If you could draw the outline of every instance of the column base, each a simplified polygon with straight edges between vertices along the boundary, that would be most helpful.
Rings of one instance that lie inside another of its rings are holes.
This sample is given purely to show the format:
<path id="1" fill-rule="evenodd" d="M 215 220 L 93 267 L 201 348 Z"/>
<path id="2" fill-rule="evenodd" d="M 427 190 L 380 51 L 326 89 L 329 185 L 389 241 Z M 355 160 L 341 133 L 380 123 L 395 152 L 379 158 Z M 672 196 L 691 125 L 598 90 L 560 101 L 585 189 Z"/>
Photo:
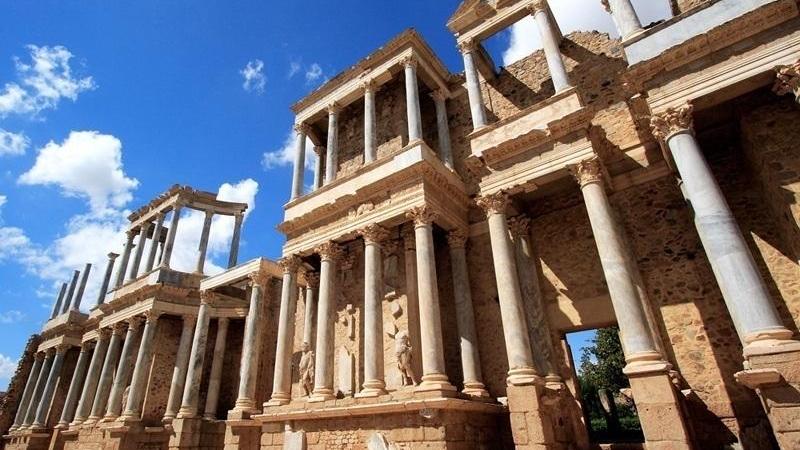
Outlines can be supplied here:
<path id="1" fill-rule="evenodd" d="M 86 422 L 87 419 L 83 418 L 76 418 L 76 419 L 72 421 L 69 425 L 70 429 L 72 427 L 76 427 Z"/>
<path id="2" fill-rule="evenodd" d="M 361 392 L 355 394 L 355 398 L 364 398 L 375 397 L 387 394 L 385 387 L 385 382 L 382 380 L 370 380 L 364 382 Z"/>
<path id="3" fill-rule="evenodd" d="M 525 367 L 523 368 L 517 368 L 509 370 L 507 379 L 506 380 L 508 386 L 525 386 L 542 384 L 543 381 L 541 376 L 537 374 L 535 368 Z"/>
<path id="4" fill-rule="evenodd" d="M 439 392 L 443 394 L 450 393 L 450 396 L 458 390 L 450 383 L 447 375 L 438 373 L 430 373 L 422 376 L 422 380 L 420 384 L 414 388 L 414 393 L 420 393 Z"/>
<path id="5" fill-rule="evenodd" d="M 249 398 L 245 397 L 241 397 L 236 400 L 234 407 L 234 410 L 245 411 L 256 411 L 256 406 L 255 401 Z"/>
<path id="6" fill-rule="evenodd" d="M 464 387 L 462 393 L 469 396 L 474 397 L 486 398 L 490 397 L 488 392 L 484 384 L 478 381 L 464 381 Z"/>
<path id="7" fill-rule="evenodd" d="M 182 406 L 179 411 L 176 417 L 176 419 L 190 419 L 197 418 L 197 412 L 196 408 Z"/>
<path id="8" fill-rule="evenodd" d="M 281 406 L 290 403 L 292 397 L 287 393 L 277 392 L 272 395 L 269 401 L 264 403 L 263 406 L 266 407 Z"/>
<path id="9" fill-rule="evenodd" d="M 746 360 L 749 356 L 767 355 L 800 351 L 800 342 L 791 339 L 792 334 L 790 330 L 783 329 L 770 332 L 764 332 L 745 336 L 744 339 L 747 343 L 744 348 L 743 354 Z"/>
<path id="10" fill-rule="evenodd" d="M 327 388 L 321 388 L 319 389 L 315 389 L 309 397 L 308 400 L 309 403 L 313 403 L 322 402 L 330 400 L 333 400 L 337 397 L 335 397 L 333 389 Z"/>
<path id="11" fill-rule="evenodd" d="M 55 424 L 54 429 L 60 429 L 58 430 L 66 429 L 70 426 L 69 425 L 66 421 L 61 421 L 56 425 Z"/>
<path id="12" fill-rule="evenodd" d="M 119 416 L 117 415 L 110 414 L 106 414 L 103 418 L 98 421 L 101 422 L 112 422 L 116 420 Z"/>
<path id="13" fill-rule="evenodd" d="M 116 421 L 122 423 L 131 423 L 140 422 L 141 420 L 141 414 L 136 412 L 131 412 L 129 413 L 127 412 L 122 415 L 118 417 Z"/>

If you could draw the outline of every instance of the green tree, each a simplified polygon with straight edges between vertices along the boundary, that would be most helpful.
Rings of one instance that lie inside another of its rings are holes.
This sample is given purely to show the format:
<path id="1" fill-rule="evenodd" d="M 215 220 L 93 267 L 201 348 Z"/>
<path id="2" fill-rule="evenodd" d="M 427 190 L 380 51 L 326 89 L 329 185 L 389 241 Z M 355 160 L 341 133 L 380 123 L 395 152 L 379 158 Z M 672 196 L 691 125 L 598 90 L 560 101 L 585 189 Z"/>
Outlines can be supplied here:
<path id="1" fill-rule="evenodd" d="M 586 384 L 596 389 L 606 389 L 613 393 L 618 393 L 621 388 L 629 387 L 629 383 L 622 370 L 626 364 L 619 336 L 619 331 L 617 327 L 609 327 L 597 330 L 596 336 L 591 345 L 582 349 L 580 365 L 580 376 Z"/>

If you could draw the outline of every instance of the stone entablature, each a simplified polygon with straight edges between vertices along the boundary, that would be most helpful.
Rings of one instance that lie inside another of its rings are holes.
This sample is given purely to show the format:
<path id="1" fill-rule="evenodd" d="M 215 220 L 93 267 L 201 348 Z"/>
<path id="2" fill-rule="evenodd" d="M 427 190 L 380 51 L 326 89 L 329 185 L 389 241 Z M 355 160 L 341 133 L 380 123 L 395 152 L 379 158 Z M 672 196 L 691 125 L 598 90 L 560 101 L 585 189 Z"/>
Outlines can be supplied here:
<path id="1" fill-rule="evenodd" d="M 553 17 L 549 5 L 546 1 L 538 0 L 494 0 L 492 1 L 467 1 L 451 18 L 448 23 L 448 27 L 455 35 L 459 46 L 470 41 L 477 43 L 505 29 L 514 23 L 531 14 L 532 10 L 544 8 L 549 16 Z"/>
<path id="2" fill-rule="evenodd" d="M 216 194 L 197 190 L 188 186 L 175 185 L 167 191 L 146 205 L 129 215 L 130 229 L 136 228 L 147 222 L 153 221 L 158 214 L 165 214 L 179 204 L 186 207 L 202 211 L 210 211 L 218 215 L 228 215 L 232 216 L 244 213 L 247 208 L 247 204 L 217 200 Z"/>

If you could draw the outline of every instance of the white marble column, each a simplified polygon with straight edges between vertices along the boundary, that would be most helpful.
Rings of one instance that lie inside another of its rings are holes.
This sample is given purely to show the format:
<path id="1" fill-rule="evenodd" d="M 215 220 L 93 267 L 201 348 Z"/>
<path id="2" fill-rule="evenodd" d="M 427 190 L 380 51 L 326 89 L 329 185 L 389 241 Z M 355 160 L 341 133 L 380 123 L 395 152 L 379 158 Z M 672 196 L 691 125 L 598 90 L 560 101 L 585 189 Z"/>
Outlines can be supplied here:
<path id="1" fill-rule="evenodd" d="M 93 423 L 102 418 L 105 411 L 113 381 L 115 368 L 118 360 L 126 327 L 124 321 L 113 324 L 107 352 L 103 362 L 103 365 L 98 384 L 92 403 L 91 411 L 88 419 L 83 423 Z"/>
<path id="2" fill-rule="evenodd" d="M 531 12 L 536 22 L 540 34 L 546 60 L 556 93 L 563 91 L 572 87 L 567 72 L 560 49 L 560 45 L 561 37 L 556 24 L 552 22 L 551 17 L 547 10 L 548 6 L 546 0 L 536 0 L 531 6 Z"/>
<path id="3" fill-rule="evenodd" d="M 217 417 L 217 409 L 222 378 L 222 374 L 229 319 L 224 317 L 217 320 L 217 330 L 210 375 L 207 392 L 204 414 L 204 419 L 215 420 Z"/>
<path id="4" fill-rule="evenodd" d="M 308 130 L 308 125 L 301 123 L 297 123 L 294 127 L 296 137 L 292 184 L 292 187 L 290 200 L 294 200 L 303 195 L 304 185 L 306 142 Z"/>
<path id="5" fill-rule="evenodd" d="M 364 380 L 361 392 L 356 396 L 361 397 L 374 397 L 386 394 L 384 370 L 383 319 L 382 303 L 384 297 L 382 271 L 382 251 L 381 244 L 389 235 L 387 230 L 376 224 L 371 224 L 358 232 L 363 238 L 365 247 L 364 252 L 365 261 L 364 268 L 364 286 L 365 290 L 364 299 Z"/>
<path id="6" fill-rule="evenodd" d="M 320 283 L 317 318 L 317 332 L 315 350 L 315 368 L 314 389 L 308 401 L 322 401 L 334 399 L 333 380 L 333 352 L 334 330 L 333 316 L 336 300 L 336 293 L 337 261 L 341 258 L 343 251 L 339 245 L 333 242 L 328 242 L 317 247 L 316 251 L 320 256 L 321 260 L 320 273 Z"/>
<path id="7" fill-rule="evenodd" d="M 236 213 L 234 216 L 234 228 L 232 237 L 228 264 L 228 268 L 235 267 L 238 263 L 238 257 L 240 242 L 242 225 L 244 216 L 244 213 Z"/>
<path id="8" fill-rule="evenodd" d="M 70 309 L 77 311 L 79 311 L 82 300 L 85 290 L 89 275 L 91 273 L 92 265 L 93 264 L 87 263 L 84 268 L 77 291 L 71 304 Z"/>
<path id="9" fill-rule="evenodd" d="M 800 60 L 790 65 L 780 66 L 776 68 L 776 80 L 772 90 L 778 95 L 785 95 L 790 94 L 794 95 L 796 102 L 800 104 Z"/>
<path id="10" fill-rule="evenodd" d="M 178 227 L 181 213 L 183 205 L 177 202 L 173 207 L 171 222 L 165 243 L 163 247 L 160 267 L 165 268 L 169 268 L 170 266 L 171 259 Z"/>
<path id="11" fill-rule="evenodd" d="M 446 103 L 446 97 L 439 91 L 435 91 L 430 94 L 434 101 L 435 105 L 437 120 L 437 126 L 439 146 L 439 155 L 445 165 L 452 170 L 455 168 L 453 159 Z"/>
<path id="12" fill-rule="evenodd" d="M 328 106 L 328 131 L 325 170 L 326 170 L 325 179 L 325 185 L 335 181 L 338 168 L 338 116 L 341 108 L 335 103 Z"/>
<path id="13" fill-rule="evenodd" d="M 454 391 L 455 387 L 450 384 L 445 368 L 442 331 L 438 293 L 438 286 L 433 235 L 433 225 L 436 215 L 430 207 L 426 206 L 414 207 L 406 216 L 413 221 L 415 233 L 419 312 L 420 316 L 420 332 L 422 352 L 422 381 L 416 390 L 420 391 Z"/>
<path id="14" fill-rule="evenodd" d="M 124 421 L 137 421 L 141 419 L 142 408 L 153 356 L 153 346 L 160 313 L 152 310 L 145 312 L 145 323 L 139 348 L 135 363 L 128 396 L 124 411 L 119 420 Z"/>
<path id="15" fill-rule="evenodd" d="M 541 379 L 535 369 L 525 315 L 523 302 L 513 249 L 509 236 L 506 212 L 510 199 L 501 192 L 479 198 L 477 203 L 486 212 L 489 229 L 496 282 L 500 307 L 501 318 L 509 368 L 507 383 L 511 385 L 527 385 L 539 383 Z"/>
<path id="16" fill-rule="evenodd" d="M 197 274 L 203 274 L 205 264 L 211 226 L 214 212 L 209 210 L 210 211 L 205 211 L 204 223 L 198 248 L 198 257 L 195 272 Z"/>
<path id="17" fill-rule="evenodd" d="M 39 404 L 46 386 L 47 381 L 55 356 L 55 348 L 51 348 L 45 351 L 45 358 L 38 375 L 35 387 L 33 393 L 23 420 L 22 427 L 28 427 L 34 422 Z"/>
<path id="18" fill-rule="evenodd" d="M 113 421 L 117 419 L 122 411 L 122 399 L 131 377 L 131 372 L 134 361 L 133 358 L 134 348 L 141 335 L 142 325 L 143 319 L 138 316 L 128 319 L 128 327 L 124 343 L 122 349 L 110 394 L 109 393 L 108 403 L 103 421 Z"/>
<path id="19" fill-rule="evenodd" d="M 618 31 L 623 41 L 642 31 L 642 26 L 639 18 L 630 0 L 601 0 L 602 4 L 608 13 L 610 13 Z"/>
<path id="20" fill-rule="evenodd" d="M 196 325 L 197 317 L 193 315 L 184 315 L 182 319 L 183 320 L 182 329 L 175 361 L 173 367 L 170 389 L 168 396 L 167 404 L 163 421 L 168 423 L 177 416 L 180 407 L 185 386 L 187 370 L 190 356 L 194 330 Z"/>
<path id="21" fill-rule="evenodd" d="M 363 83 L 364 95 L 364 165 L 374 161 L 377 157 L 376 113 L 375 106 L 375 95 L 377 87 L 376 83 L 372 80 L 367 80 Z"/>
<path id="22" fill-rule="evenodd" d="M 60 314 L 63 301 L 66 295 L 67 283 L 62 283 L 57 300 L 54 305 L 50 318 L 53 319 Z"/>
<path id="23" fill-rule="evenodd" d="M 61 310 L 61 314 L 65 314 L 70 308 L 71 303 L 72 303 L 77 286 L 78 280 L 80 275 L 80 271 L 76 270 L 73 272 L 73 276 L 70 282 L 68 290 L 63 302 Z"/>
<path id="24" fill-rule="evenodd" d="M 86 372 L 90 359 L 94 345 L 94 341 L 87 341 L 82 344 L 77 362 L 75 367 L 62 411 L 61 416 L 56 428 L 66 428 L 75 416 L 78 399 L 80 393 L 84 387 Z"/>
<path id="25" fill-rule="evenodd" d="M 670 109 L 651 119 L 653 134 L 665 143 L 672 157 L 682 182 L 682 189 L 694 212 L 694 220 L 698 233 L 736 329 L 745 347 L 745 356 L 763 349 L 789 345 L 796 346 L 799 342 L 792 340 L 792 332 L 783 325 L 770 294 L 733 214 L 693 134 L 692 106 L 688 104 L 682 107 Z"/>
<path id="26" fill-rule="evenodd" d="M 308 343 L 311 347 L 314 343 L 313 337 L 315 314 L 317 306 L 317 294 L 320 280 L 319 278 L 319 274 L 315 272 L 306 272 L 305 276 L 307 284 L 305 292 L 305 307 L 304 318 L 303 341 L 304 343 Z"/>
<path id="27" fill-rule="evenodd" d="M 98 298 L 96 304 L 99 305 L 103 304 L 108 291 L 111 276 L 112 276 L 113 269 L 116 259 L 119 255 L 115 253 L 111 252 L 107 255 L 108 257 L 108 261 L 106 269 L 100 289 L 98 294 Z"/>
<path id="28" fill-rule="evenodd" d="M 20 427 L 23 423 L 29 406 L 35 390 L 36 390 L 38 378 L 41 371 L 45 355 L 43 352 L 37 352 L 34 356 L 34 361 L 28 376 L 22 396 L 19 401 L 18 407 L 14 421 L 9 431 L 14 431 Z"/>
<path id="29" fill-rule="evenodd" d="M 255 387 L 259 357 L 259 320 L 262 307 L 264 294 L 268 288 L 269 279 L 263 274 L 257 272 L 250 275 L 250 295 L 248 312 L 245 323 L 240 368 L 240 378 L 237 398 L 234 410 L 239 411 L 252 412 L 256 410 L 255 397 Z"/>
<path id="30" fill-rule="evenodd" d="M 118 288 L 123 285 L 125 279 L 125 275 L 127 270 L 131 252 L 134 246 L 133 241 L 135 234 L 135 230 L 128 230 L 126 233 L 126 242 L 123 249 L 122 258 L 119 265 L 116 276 L 115 287 Z"/>
<path id="31" fill-rule="evenodd" d="M 450 232 L 447 237 L 450 253 L 457 324 L 459 335 L 464 388 L 463 393 L 471 396 L 488 397 L 489 395 L 483 382 L 473 307 L 466 254 L 467 230 L 456 230 Z"/>
<path id="32" fill-rule="evenodd" d="M 212 301 L 213 293 L 206 291 L 201 291 L 201 304 L 199 308 L 185 382 L 180 409 L 176 418 L 196 418 L 198 414 L 200 390 L 208 335 L 208 331 L 210 319 L 210 301 Z"/>
<path id="33" fill-rule="evenodd" d="M 72 347 L 66 344 L 59 344 L 56 348 L 55 356 L 43 391 L 36 412 L 35 420 L 31 427 L 34 428 L 44 428 L 47 424 L 47 420 L 51 405 L 54 393 L 61 375 L 61 371 L 67 351 Z"/>
<path id="34" fill-rule="evenodd" d="M 418 63 L 415 56 L 411 55 L 403 59 L 402 64 L 404 68 L 405 78 L 406 106 L 407 113 L 408 139 L 409 143 L 423 139 L 421 114 L 419 92 L 417 76 L 416 72 Z"/>
<path id="35" fill-rule="evenodd" d="M 159 212 L 156 216 L 155 226 L 151 240 L 151 243 L 145 267 L 145 272 L 150 272 L 154 267 L 158 248 L 161 240 L 161 236 L 163 232 L 163 224 L 165 217 L 165 212 Z"/>
<path id="36" fill-rule="evenodd" d="M 408 332 L 412 348 L 412 359 L 411 364 L 415 374 L 422 374 L 422 363 L 420 334 L 418 290 L 415 235 L 413 223 L 408 223 L 402 226 L 402 236 L 404 252 L 405 285 L 407 301 Z"/>
<path id="37" fill-rule="evenodd" d="M 77 425 L 82 423 L 88 418 L 92 405 L 100 378 L 100 375 L 106 355 L 111 335 L 111 331 L 105 328 L 98 330 L 97 340 L 85 380 L 77 407 L 74 419 L 70 425 Z"/>
<path id="38" fill-rule="evenodd" d="M 136 251 L 129 271 L 128 278 L 129 281 L 134 280 L 138 278 L 138 274 L 147 240 L 147 232 L 151 224 L 149 223 L 144 223 L 139 227 L 138 234 L 138 240 L 136 246 Z"/>
<path id="39" fill-rule="evenodd" d="M 468 95 L 473 126 L 475 130 L 480 129 L 488 124 L 486 113 L 483 101 L 479 75 L 474 59 L 474 55 L 477 50 L 477 46 L 474 41 L 468 40 L 459 44 L 459 49 L 463 58 L 465 69 L 466 87 Z"/>
<path id="40" fill-rule="evenodd" d="M 293 349 L 294 321 L 297 297 L 297 273 L 301 263 L 300 258 L 289 256 L 277 261 L 283 270 L 280 308 L 273 382 L 273 387 L 271 399 L 265 406 L 283 405 L 289 403 L 291 399 L 291 360 Z"/>
<path id="41" fill-rule="evenodd" d="M 323 186 L 323 180 L 325 176 L 323 172 L 323 162 L 326 155 L 325 148 L 321 146 L 315 146 L 314 151 L 316 155 L 316 159 L 314 171 L 314 175 L 313 188 L 315 191 L 319 189 Z"/>

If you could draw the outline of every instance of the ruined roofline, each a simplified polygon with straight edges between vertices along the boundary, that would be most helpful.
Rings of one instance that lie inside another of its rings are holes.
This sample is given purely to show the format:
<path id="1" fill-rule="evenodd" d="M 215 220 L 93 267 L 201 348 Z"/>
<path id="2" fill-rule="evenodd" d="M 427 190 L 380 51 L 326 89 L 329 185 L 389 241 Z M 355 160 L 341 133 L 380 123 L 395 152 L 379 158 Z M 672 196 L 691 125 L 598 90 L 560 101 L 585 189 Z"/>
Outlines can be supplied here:
<path id="1" fill-rule="evenodd" d="M 217 199 L 217 194 L 192 188 L 191 186 L 175 184 L 166 191 L 155 198 L 145 205 L 130 214 L 128 217 L 132 227 L 143 219 L 153 215 L 159 211 L 166 212 L 179 202 L 185 206 L 196 209 L 212 209 L 216 214 L 231 215 L 240 214 L 245 212 L 248 206 L 246 203 L 231 202 L 223 201 Z"/>

